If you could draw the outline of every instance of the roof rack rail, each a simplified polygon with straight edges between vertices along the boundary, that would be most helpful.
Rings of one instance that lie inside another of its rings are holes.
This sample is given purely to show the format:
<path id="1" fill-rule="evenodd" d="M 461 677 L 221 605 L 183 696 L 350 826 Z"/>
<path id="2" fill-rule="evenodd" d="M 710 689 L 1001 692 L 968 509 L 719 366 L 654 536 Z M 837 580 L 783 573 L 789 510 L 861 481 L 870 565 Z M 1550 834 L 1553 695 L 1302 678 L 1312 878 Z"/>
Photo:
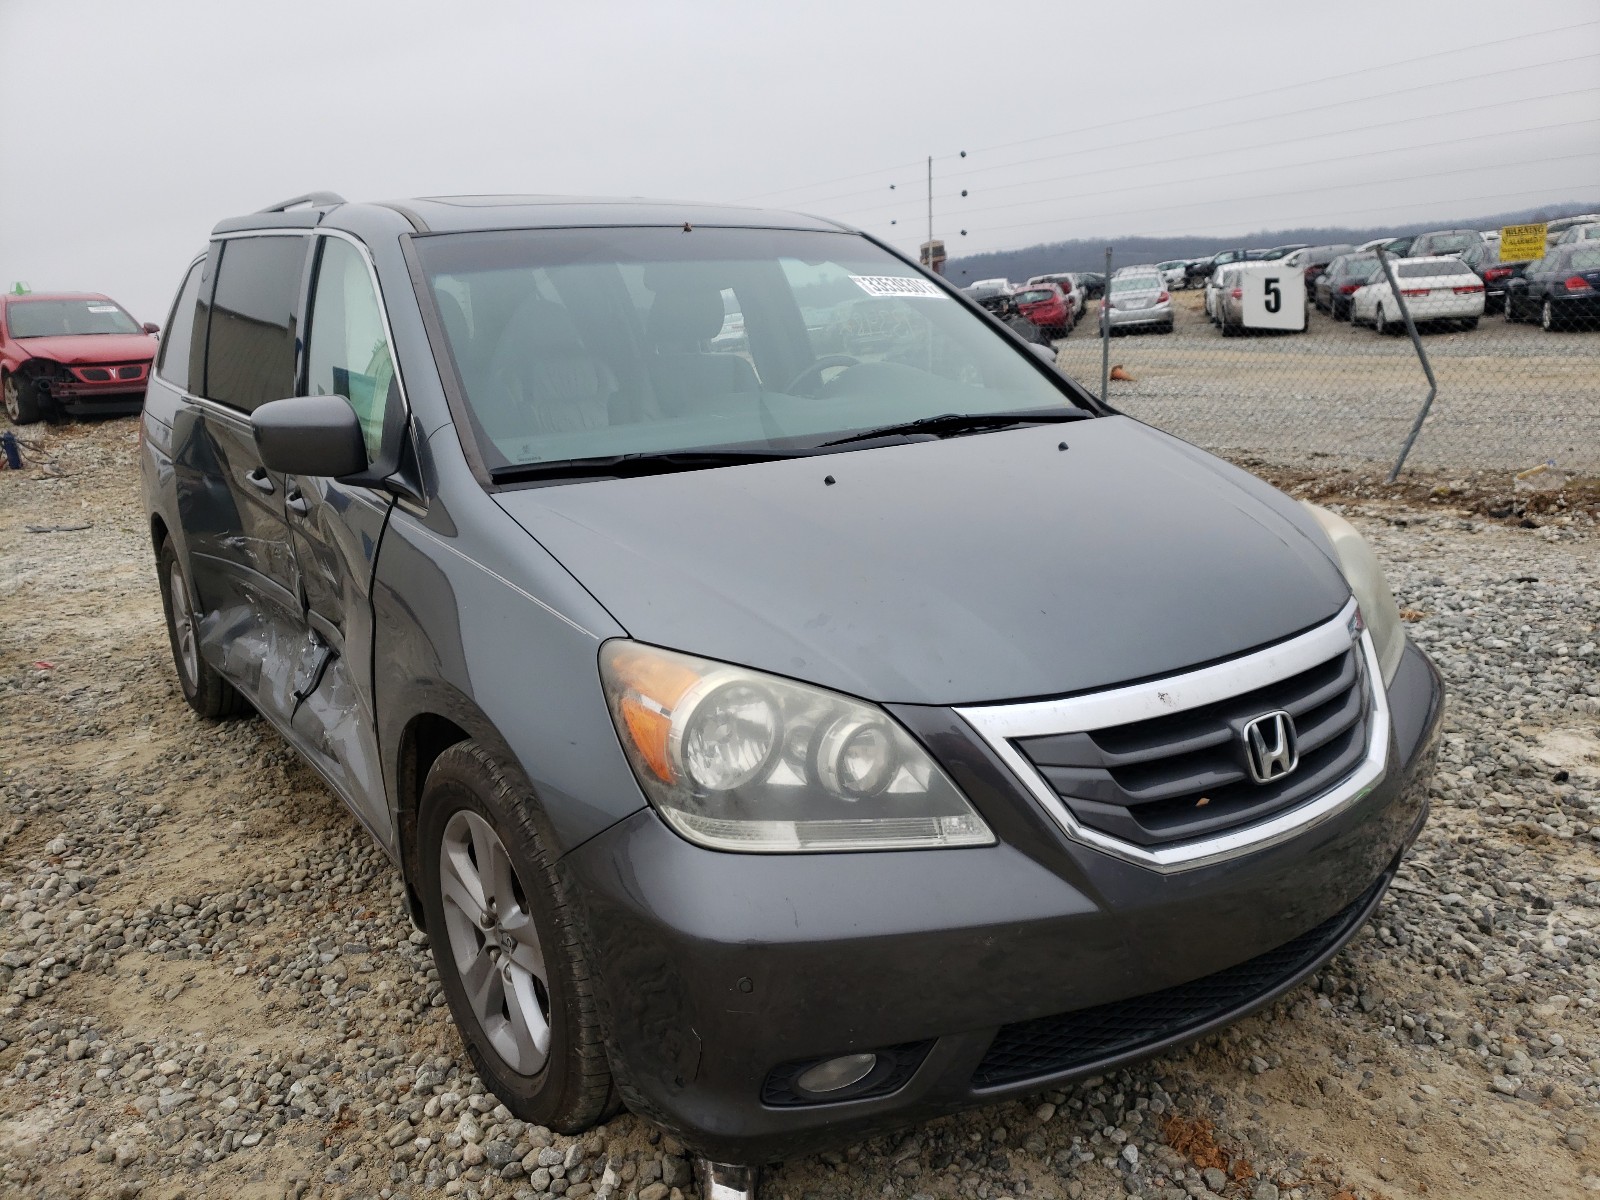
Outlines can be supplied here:
<path id="1" fill-rule="evenodd" d="M 330 191 L 317 191 L 294 197 L 258 210 L 259 213 L 272 213 L 283 212 L 301 205 L 309 205 L 315 207 L 337 205 L 346 203 L 345 197 Z"/>

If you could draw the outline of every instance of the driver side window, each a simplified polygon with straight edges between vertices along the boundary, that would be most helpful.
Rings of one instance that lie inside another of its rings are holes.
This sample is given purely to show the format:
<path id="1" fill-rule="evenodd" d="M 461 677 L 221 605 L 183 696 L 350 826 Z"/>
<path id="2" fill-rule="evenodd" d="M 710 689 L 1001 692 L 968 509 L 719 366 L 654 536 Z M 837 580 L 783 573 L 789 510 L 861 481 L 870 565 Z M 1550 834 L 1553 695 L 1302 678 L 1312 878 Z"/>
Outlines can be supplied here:
<path id="1" fill-rule="evenodd" d="M 340 395 L 348 399 L 360 422 L 370 461 L 380 458 L 386 413 L 390 404 L 399 402 L 392 355 L 384 330 L 381 307 L 364 258 L 354 246 L 340 238 L 324 237 L 313 297 L 308 355 L 307 393 L 311 395 Z"/>

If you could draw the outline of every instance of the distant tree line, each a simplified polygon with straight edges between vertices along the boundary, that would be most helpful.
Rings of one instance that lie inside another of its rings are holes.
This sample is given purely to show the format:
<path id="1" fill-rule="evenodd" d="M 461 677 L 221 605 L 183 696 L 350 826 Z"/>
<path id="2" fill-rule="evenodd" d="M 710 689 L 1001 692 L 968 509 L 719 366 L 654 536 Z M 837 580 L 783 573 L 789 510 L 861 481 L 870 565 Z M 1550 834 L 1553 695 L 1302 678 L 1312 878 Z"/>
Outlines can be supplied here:
<path id="1" fill-rule="evenodd" d="M 1234 237 L 1186 236 L 1079 239 L 985 253 L 948 261 L 944 275 L 960 287 L 980 279 L 1005 278 L 1017 283 L 1039 274 L 1067 271 L 1103 270 L 1107 244 L 1113 248 L 1113 266 L 1205 257 L 1220 250 L 1236 247 L 1269 247 L 1292 243 L 1323 245 L 1347 243 L 1358 245 L 1373 238 L 1414 234 L 1442 228 L 1494 229 L 1506 225 L 1546 221 L 1562 216 L 1600 210 L 1600 204 L 1556 204 L 1452 221 L 1429 221 L 1365 227 L 1304 227 L 1247 233 Z"/>

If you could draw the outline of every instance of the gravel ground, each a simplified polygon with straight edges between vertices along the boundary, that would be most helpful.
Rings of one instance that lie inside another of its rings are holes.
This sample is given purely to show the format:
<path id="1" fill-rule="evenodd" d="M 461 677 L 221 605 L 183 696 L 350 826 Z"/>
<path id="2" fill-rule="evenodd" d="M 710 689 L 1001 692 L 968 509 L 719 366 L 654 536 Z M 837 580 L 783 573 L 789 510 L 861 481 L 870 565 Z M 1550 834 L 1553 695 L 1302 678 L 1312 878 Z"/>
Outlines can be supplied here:
<path id="1" fill-rule="evenodd" d="M 34 468 L 0 478 L 0 1041 L 0 1194 L 35 1197 L 551 1197 L 674 1200 L 691 1190 L 681 1147 L 629 1115 L 575 1140 L 511 1120 L 466 1068 L 423 940 L 406 922 L 394 870 L 313 774 L 258 720 L 203 724 L 183 705 L 173 680 L 133 470 L 133 423 L 120 421 L 43 431 Z M 1468 515 L 1438 497 L 1410 507 L 1364 498 L 1346 509 L 1386 559 L 1414 636 L 1435 656 L 1453 691 L 1432 820 L 1375 920 L 1325 971 L 1269 1010 L 1191 1048 L 1084 1085 L 968 1113 L 771 1170 L 763 1194 L 784 1200 L 847 1197 L 1236 1197 L 1250 1200 L 1572 1196 L 1600 1190 L 1600 630 L 1600 535 L 1591 514 L 1544 519 L 1538 530 Z"/>
<path id="2" fill-rule="evenodd" d="M 1111 382 L 1110 401 L 1123 410 L 1204 446 L 1261 453 L 1282 461 L 1330 456 L 1392 463 L 1427 393 L 1427 382 L 1408 337 L 1384 337 L 1313 310 L 1308 330 L 1301 334 L 1256 334 L 1224 339 L 1204 316 L 1200 291 L 1174 293 L 1175 329 L 1171 336 L 1143 333 L 1115 337 L 1110 344 L 1110 363 L 1122 365 L 1130 380 Z M 1439 383 L 1439 393 L 1410 461 L 1419 468 L 1494 466 L 1520 470 L 1552 459 L 1563 468 L 1600 474 L 1600 396 L 1595 365 L 1600 359 L 1600 329 L 1546 334 L 1534 324 L 1507 325 L 1495 314 L 1473 331 L 1424 327 L 1423 341 Z M 1101 349 L 1093 310 L 1058 348 L 1063 369 L 1098 395 L 1100 389 Z"/>

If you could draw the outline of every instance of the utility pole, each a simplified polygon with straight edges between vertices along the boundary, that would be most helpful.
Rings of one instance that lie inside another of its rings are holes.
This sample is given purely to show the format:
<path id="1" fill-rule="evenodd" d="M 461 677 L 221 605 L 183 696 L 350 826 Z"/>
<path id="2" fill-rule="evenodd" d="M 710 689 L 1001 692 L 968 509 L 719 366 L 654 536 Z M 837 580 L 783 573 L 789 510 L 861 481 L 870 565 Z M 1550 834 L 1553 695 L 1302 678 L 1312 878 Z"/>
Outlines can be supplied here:
<path id="1" fill-rule="evenodd" d="M 933 157 L 929 155 L 927 161 L 927 169 L 928 247 L 929 270 L 933 270 L 933 172 Z"/>

